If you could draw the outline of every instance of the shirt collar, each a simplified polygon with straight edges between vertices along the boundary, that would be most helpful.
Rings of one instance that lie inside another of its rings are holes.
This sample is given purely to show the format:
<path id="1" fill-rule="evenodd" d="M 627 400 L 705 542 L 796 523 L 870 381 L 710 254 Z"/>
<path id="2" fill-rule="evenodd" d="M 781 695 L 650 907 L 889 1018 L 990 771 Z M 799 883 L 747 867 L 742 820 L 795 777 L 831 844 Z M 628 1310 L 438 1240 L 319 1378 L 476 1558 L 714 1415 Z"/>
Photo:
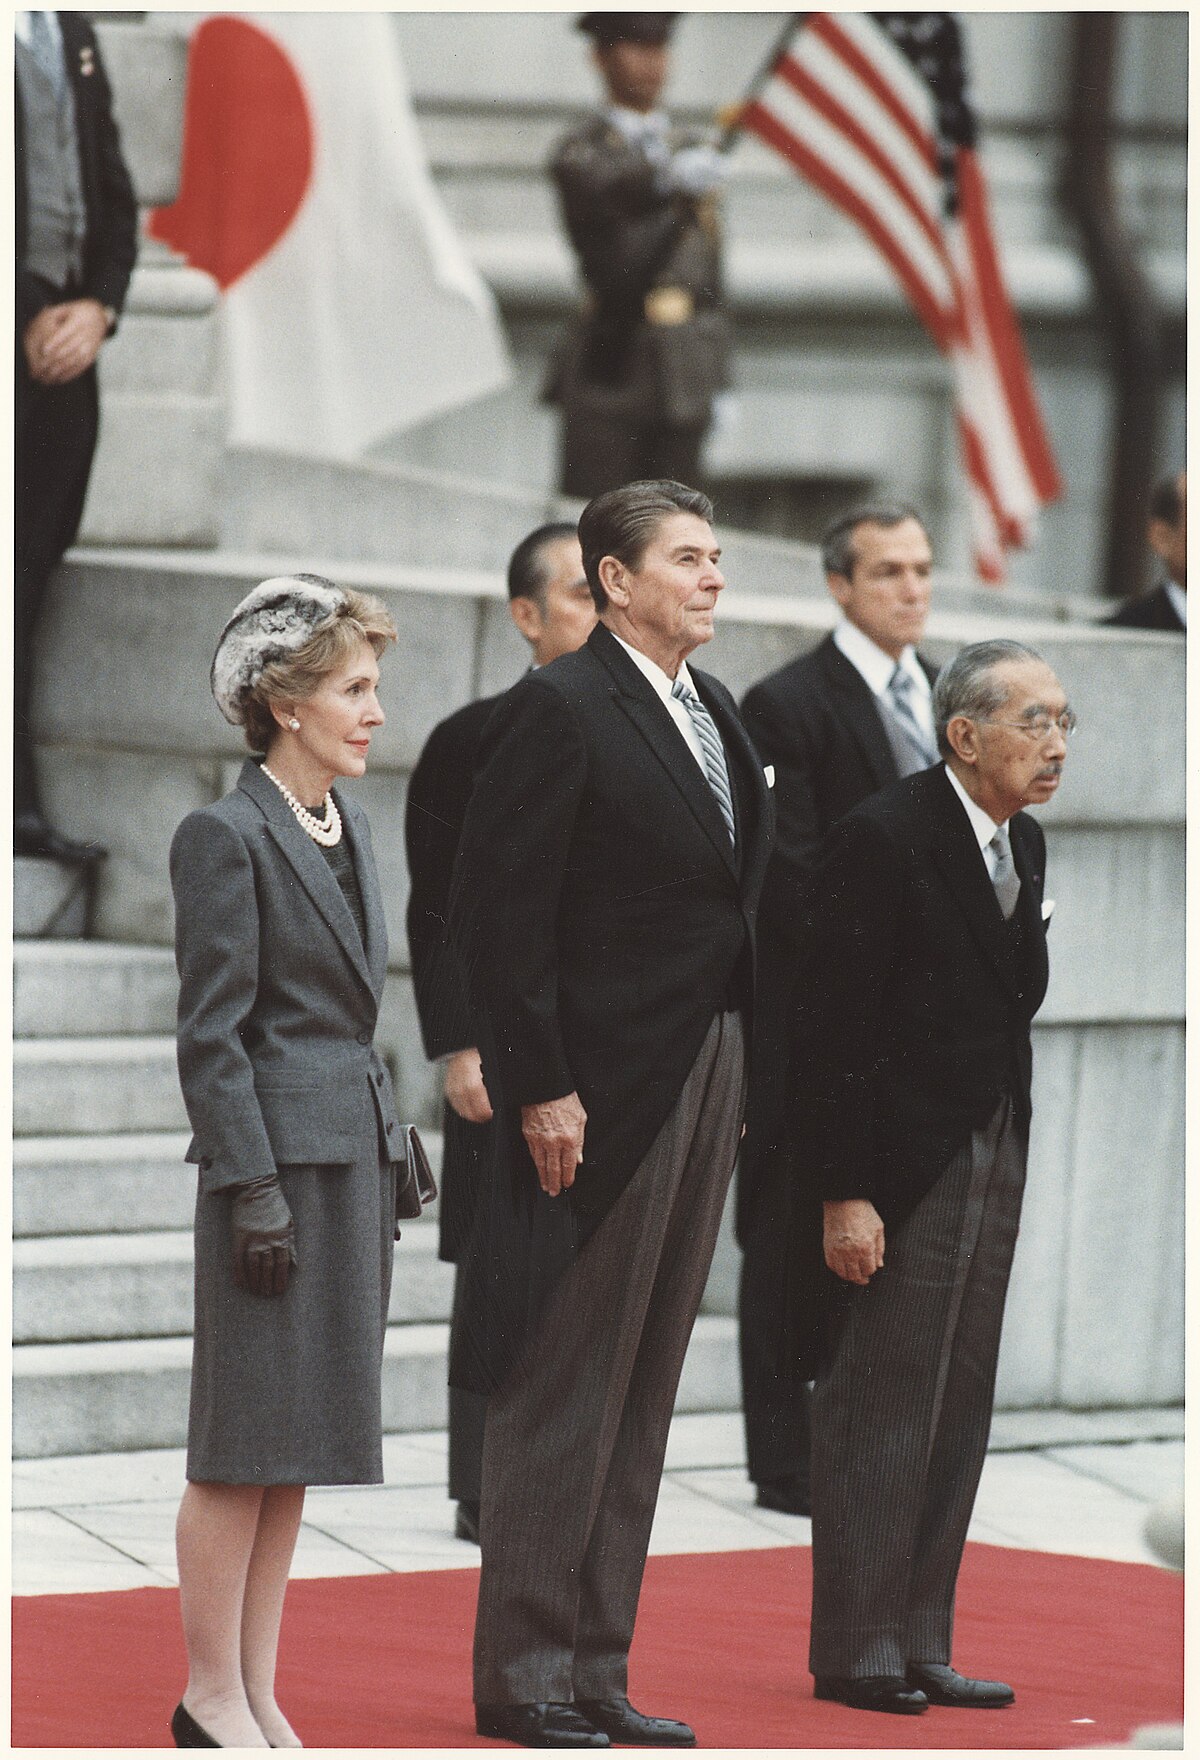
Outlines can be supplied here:
<path id="1" fill-rule="evenodd" d="M 997 831 L 1006 827 L 1008 820 L 999 825 L 973 801 L 954 772 L 948 764 L 942 764 L 946 777 L 965 809 L 973 833 L 981 851 L 990 844 Z"/>
<path id="2" fill-rule="evenodd" d="M 886 695 L 892 677 L 898 664 L 927 700 L 931 693 L 928 679 L 916 656 L 915 648 L 908 644 L 902 651 L 898 661 L 883 651 L 857 626 L 843 616 L 833 630 L 833 640 L 846 659 L 853 665 L 873 693 L 879 698 Z"/>
<path id="3" fill-rule="evenodd" d="M 697 695 L 694 684 L 685 662 L 681 662 L 675 680 L 671 679 L 660 666 L 639 650 L 614 634 L 614 638 L 629 656 L 663 701 L 668 704 L 672 701 L 672 689 L 675 682 L 681 681 L 688 690 Z"/>
<path id="4" fill-rule="evenodd" d="M 607 120 L 632 144 L 639 145 L 648 139 L 666 139 L 669 125 L 666 113 L 660 109 L 645 114 L 620 105 L 610 105 L 607 111 Z"/>
<path id="5" fill-rule="evenodd" d="M 1168 577 L 1163 582 L 1167 595 L 1182 625 L 1186 628 L 1187 624 L 1187 595 L 1185 589 L 1172 579 Z"/>

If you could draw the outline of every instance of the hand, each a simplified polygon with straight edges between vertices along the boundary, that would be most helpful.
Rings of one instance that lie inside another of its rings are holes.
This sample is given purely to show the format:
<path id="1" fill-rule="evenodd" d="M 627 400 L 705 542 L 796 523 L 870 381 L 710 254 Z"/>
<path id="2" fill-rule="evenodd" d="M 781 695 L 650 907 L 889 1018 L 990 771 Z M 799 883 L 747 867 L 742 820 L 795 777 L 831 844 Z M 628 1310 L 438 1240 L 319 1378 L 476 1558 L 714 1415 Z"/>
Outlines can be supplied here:
<path id="1" fill-rule="evenodd" d="M 277 1178 L 268 1174 L 234 1188 L 231 1214 L 233 1245 L 233 1274 L 236 1285 L 258 1296 L 269 1297 L 285 1294 L 292 1265 L 297 1263 L 293 1220 Z"/>
<path id="2" fill-rule="evenodd" d="M 577 1166 L 582 1162 L 586 1113 L 576 1092 L 562 1098 L 522 1107 L 522 1131 L 535 1164 L 542 1189 L 552 1197 L 573 1185 Z"/>
<path id="3" fill-rule="evenodd" d="M 699 198 L 723 186 L 730 174 L 728 156 L 707 145 L 698 145 L 680 149 L 672 157 L 666 173 L 667 187 L 673 192 Z"/>
<path id="4" fill-rule="evenodd" d="M 447 1061 L 444 1079 L 444 1094 L 447 1101 L 457 1115 L 468 1122 L 484 1124 L 492 1119 L 493 1111 L 482 1075 L 480 1055 L 477 1048 L 467 1048 L 456 1053 Z"/>
<path id="5" fill-rule="evenodd" d="M 846 1281 L 866 1285 L 875 1271 L 884 1264 L 884 1225 L 873 1204 L 865 1198 L 824 1202 L 824 1257 L 829 1268 Z"/>
<path id="6" fill-rule="evenodd" d="M 24 330 L 23 345 L 31 376 L 39 383 L 53 386 L 69 383 L 92 366 L 108 333 L 108 321 L 101 303 L 93 298 L 82 298 L 48 306 L 38 313 Z"/>

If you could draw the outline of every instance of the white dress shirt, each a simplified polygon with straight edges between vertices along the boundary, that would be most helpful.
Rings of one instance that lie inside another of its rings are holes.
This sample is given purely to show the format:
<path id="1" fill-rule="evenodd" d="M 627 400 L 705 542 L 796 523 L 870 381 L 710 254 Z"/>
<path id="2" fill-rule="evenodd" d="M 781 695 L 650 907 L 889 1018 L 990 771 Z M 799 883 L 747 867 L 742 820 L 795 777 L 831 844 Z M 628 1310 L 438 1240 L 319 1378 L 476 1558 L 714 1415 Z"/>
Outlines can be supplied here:
<path id="1" fill-rule="evenodd" d="M 1168 597 L 1182 625 L 1186 630 L 1187 624 L 1187 595 L 1185 589 L 1172 579 L 1166 578 L 1163 583 Z"/>
<path id="2" fill-rule="evenodd" d="M 930 682 L 911 645 L 904 647 L 898 661 L 883 651 L 852 622 L 843 617 L 833 630 L 834 643 L 885 707 L 889 704 L 889 685 L 898 664 L 915 687 L 908 699 L 914 715 L 932 745 L 936 745 Z"/>
<path id="3" fill-rule="evenodd" d="M 708 774 L 700 741 L 691 717 L 685 706 L 671 694 L 674 681 L 654 662 L 646 655 L 618 637 L 614 637 L 646 678 L 665 705 L 707 781 Z M 685 662 L 681 662 L 677 677 L 693 695 L 699 696 Z"/>
<path id="4" fill-rule="evenodd" d="M 990 879 L 994 880 L 998 861 L 997 853 L 989 846 L 997 831 L 1007 827 L 1008 820 L 999 825 L 973 801 L 952 769 L 945 763 L 943 769 L 953 789 L 962 803 L 984 860 Z"/>

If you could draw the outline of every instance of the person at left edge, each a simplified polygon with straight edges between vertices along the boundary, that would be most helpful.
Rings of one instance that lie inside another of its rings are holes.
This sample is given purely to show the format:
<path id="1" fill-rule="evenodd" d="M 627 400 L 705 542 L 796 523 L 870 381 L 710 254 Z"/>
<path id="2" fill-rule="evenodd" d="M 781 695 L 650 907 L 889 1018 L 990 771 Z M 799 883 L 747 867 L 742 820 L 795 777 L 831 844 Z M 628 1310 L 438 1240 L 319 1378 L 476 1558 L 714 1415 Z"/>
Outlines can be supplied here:
<path id="1" fill-rule="evenodd" d="M 601 618 L 584 647 L 523 678 L 501 701 L 484 735 L 488 752 L 466 815 L 451 895 L 450 930 L 473 1004 L 486 1029 L 484 1076 L 497 1116 L 498 1151 L 477 1212 L 466 1281 L 471 1298 L 451 1364 L 452 1383 L 487 1393 L 481 1512 L 482 1566 L 475 1634 L 474 1687 L 478 1732 L 530 1746 L 693 1745 L 686 1723 L 636 1712 L 628 1698 L 628 1654 L 678 1378 L 713 1251 L 742 1125 L 756 906 L 770 842 L 771 808 L 763 771 L 725 687 L 686 660 L 710 636 L 722 579 L 708 498 L 674 481 L 632 483 L 588 503 L 578 525 L 584 565 Z"/>
<path id="2" fill-rule="evenodd" d="M 177 1746 L 299 1746 L 275 1698 L 275 1662 L 285 1590 L 307 1485 L 382 1482 L 381 1364 L 391 1282 L 400 1132 L 388 1071 L 371 1043 L 387 969 L 387 934 L 366 815 L 334 782 L 364 774 L 372 738 L 385 721 L 378 699 L 379 655 L 397 633 L 383 604 L 311 574 L 268 579 L 241 601 L 221 634 L 212 668 L 213 695 L 227 720 L 243 728 L 251 752 L 230 795 L 185 817 L 170 849 L 180 991 L 177 1062 L 200 1174 L 195 1227 L 195 1324 L 186 1487 L 177 1523 L 180 1602 L 189 1666 L 187 1687 L 171 1723 Z"/>
<path id="3" fill-rule="evenodd" d="M 482 1078 L 477 1029 L 472 1024 L 460 974 L 446 939 L 446 921 L 454 859 L 477 767 L 484 728 L 499 699 L 493 696 L 466 704 L 432 729 L 410 778 L 406 796 L 405 833 L 410 886 L 407 924 L 415 998 L 426 1055 L 444 1063 L 443 1145 L 439 1215 L 439 1257 L 456 1264 L 465 1259 L 479 1182 L 492 1139 L 492 1110 Z M 516 626 L 530 646 L 534 667 L 580 647 L 595 625 L 596 611 L 583 569 L 576 530 L 573 524 L 557 522 L 538 527 L 517 545 L 508 568 L 509 611 Z M 478 1395 L 451 1387 L 449 1399 L 449 1493 L 456 1502 L 455 1533 L 461 1538 L 477 1542 L 485 1401 Z M 450 1328 L 453 1336 L 463 1300 L 463 1269 L 458 1266 Z"/>
<path id="4" fill-rule="evenodd" d="M 97 357 L 106 338 L 115 332 L 137 253 L 137 206 L 113 114 L 112 97 L 94 32 L 82 13 L 36 11 L 15 13 L 15 231 L 16 235 L 14 429 L 14 844 L 16 854 L 87 863 L 105 853 L 98 846 L 74 841 L 47 823 L 38 790 L 31 723 L 33 651 L 47 584 L 79 529 L 98 431 Z"/>

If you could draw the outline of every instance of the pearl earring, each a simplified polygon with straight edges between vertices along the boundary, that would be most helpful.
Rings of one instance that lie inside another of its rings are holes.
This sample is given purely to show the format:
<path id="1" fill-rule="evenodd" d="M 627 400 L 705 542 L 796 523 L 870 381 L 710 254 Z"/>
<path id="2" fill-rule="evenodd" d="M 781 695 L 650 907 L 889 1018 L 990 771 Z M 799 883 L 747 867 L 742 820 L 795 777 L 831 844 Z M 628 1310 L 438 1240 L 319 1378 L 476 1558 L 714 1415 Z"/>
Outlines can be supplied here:
<path id="1" fill-rule="evenodd" d="M 289 719 L 288 724 L 289 729 L 293 732 L 299 731 L 300 727 L 300 723 L 298 719 L 294 717 Z"/>

